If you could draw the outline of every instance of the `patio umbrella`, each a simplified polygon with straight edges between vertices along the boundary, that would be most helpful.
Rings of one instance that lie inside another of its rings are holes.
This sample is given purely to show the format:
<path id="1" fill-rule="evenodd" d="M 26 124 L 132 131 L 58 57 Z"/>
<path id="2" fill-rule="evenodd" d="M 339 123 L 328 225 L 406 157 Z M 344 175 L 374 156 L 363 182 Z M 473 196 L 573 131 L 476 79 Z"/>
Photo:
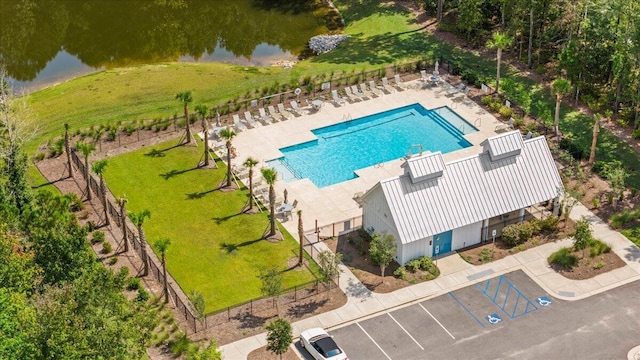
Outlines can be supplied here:
<path id="1" fill-rule="evenodd" d="M 220 127 L 220 115 L 217 111 L 216 114 L 216 127 Z"/>
<path id="2" fill-rule="evenodd" d="M 288 203 L 288 192 L 285 188 L 284 193 L 284 202 L 285 204 Z"/>
<path id="3" fill-rule="evenodd" d="M 435 65 L 435 69 L 434 73 L 437 74 L 439 74 L 439 63 L 436 59 Z"/>

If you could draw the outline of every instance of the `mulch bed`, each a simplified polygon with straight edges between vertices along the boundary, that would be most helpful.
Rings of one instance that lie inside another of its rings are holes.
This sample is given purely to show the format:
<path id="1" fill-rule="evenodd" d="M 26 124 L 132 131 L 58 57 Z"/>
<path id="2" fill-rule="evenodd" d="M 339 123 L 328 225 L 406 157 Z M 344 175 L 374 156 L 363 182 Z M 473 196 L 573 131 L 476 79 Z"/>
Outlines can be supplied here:
<path id="1" fill-rule="evenodd" d="M 556 271 L 565 277 L 574 280 L 582 280 L 592 278 L 603 273 L 625 266 L 626 264 L 616 253 L 612 252 L 601 254 L 593 258 L 589 257 L 587 248 L 587 254 L 583 259 L 581 252 L 574 252 L 573 254 L 579 256 L 578 265 L 571 269 L 567 269 L 553 265 L 550 266 Z M 596 267 L 595 265 L 599 263 Z"/>

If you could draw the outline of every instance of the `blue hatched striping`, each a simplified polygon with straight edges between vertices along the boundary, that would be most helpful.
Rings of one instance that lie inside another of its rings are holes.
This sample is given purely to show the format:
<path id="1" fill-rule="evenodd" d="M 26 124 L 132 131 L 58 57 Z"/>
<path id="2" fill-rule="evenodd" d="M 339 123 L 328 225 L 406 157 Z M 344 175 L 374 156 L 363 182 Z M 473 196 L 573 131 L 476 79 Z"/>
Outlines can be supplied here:
<path id="1" fill-rule="evenodd" d="M 502 275 L 497 278 L 498 279 L 495 290 L 491 289 L 495 282 L 496 278 L 487 280 L 483 288 L 480 283 L 475 285 L 482 293 L 512 319 L 519 316 L 525 315 L 531 312 L 538 310 L 534 303 L 530 300 L 512 283 L 503 275 Z"/>
<path id="2" fill-rule="evenodd" d="M 485 326 L 471 311 L 454 296 L 452 292 L 448 292 L 449 296 L 457 302 L 472 318 L 476 320 L 481 327 L 485 328 Z"/>

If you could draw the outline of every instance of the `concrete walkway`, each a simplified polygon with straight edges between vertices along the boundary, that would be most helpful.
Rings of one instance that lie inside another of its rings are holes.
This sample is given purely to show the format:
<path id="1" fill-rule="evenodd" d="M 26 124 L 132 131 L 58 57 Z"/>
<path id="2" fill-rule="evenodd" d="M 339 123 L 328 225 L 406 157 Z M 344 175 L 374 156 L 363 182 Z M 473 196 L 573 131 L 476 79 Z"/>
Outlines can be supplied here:
<path id="1" fill-rule="evenodd" d="M 321 327 L 329 330 L 392 309 L 441 295 L 453 290 L 459 289 L 496 276 L 521 269 L 554 298 L 572 301 L 585 298 L 640 279 L 640 249 L 622 235 L 615 231 L 581 204 L 577 203 L 569 216 L 576 221 L 584 216 L 589 219 L 595 237 L 610 245 L 612 249 L 628 265 L 586 280 L 570 280 L 558 274 L 548 266 L 547 259 L 550 254 L 562 247 L 572 246 L 571 239 L 545 244 L 487 264 L 476 266 L 467 263 L 456 253 L 436 260 L 442 274 L 435 280 L 409 286 L 387 294 L 377 294 L 370 291 L 344 266 L 340 279 L 340 286 L 348 298 L 347 303 L 341 308 L 293 323 L 294 336 L 298 336 L 301 331 L 311 327 Z M 245 359 L 251 351 L 266 345 L 266 335 L 263 333 L 220 347 L 225 360 Z M 326 250 L 325 243 L 317 243 L 317 250 Z"/>

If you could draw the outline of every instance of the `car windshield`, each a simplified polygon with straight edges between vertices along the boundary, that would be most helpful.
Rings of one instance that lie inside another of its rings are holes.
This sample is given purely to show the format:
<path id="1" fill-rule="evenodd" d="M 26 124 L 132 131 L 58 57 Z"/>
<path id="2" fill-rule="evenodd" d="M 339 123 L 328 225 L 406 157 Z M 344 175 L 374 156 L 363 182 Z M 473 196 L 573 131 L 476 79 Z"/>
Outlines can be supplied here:
<path id="1" fill-rule="evenodd" d="M 316 345 L 320 350 L 324 357 L 331 357 L 339 354 L 342 352 L 335 342 L 331 337 L 326 337 L 316 341 Z"/>

